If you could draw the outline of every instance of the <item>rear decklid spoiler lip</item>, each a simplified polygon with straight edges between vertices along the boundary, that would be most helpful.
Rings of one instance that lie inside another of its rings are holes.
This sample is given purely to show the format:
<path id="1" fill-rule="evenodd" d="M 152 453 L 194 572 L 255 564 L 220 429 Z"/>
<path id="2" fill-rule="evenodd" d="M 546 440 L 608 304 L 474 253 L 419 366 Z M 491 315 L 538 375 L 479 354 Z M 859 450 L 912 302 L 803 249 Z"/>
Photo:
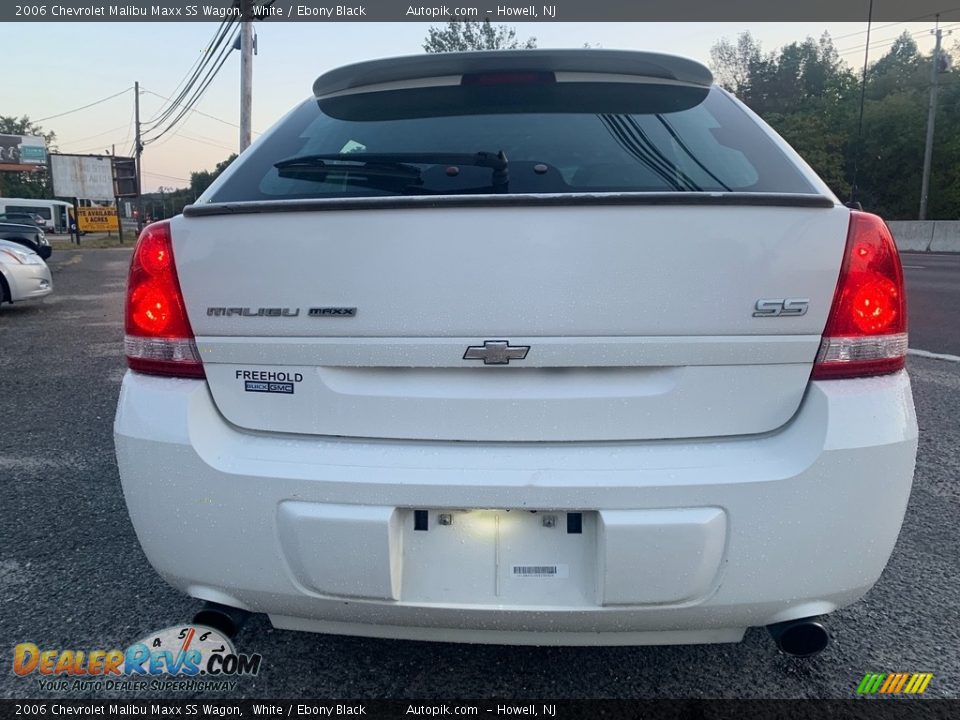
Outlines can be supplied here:
<path id="1" fill-rule="evenodd" d="M 723 206 L 788 207 L 831 208 L 839 204 L 834 200 L 820 194 L 684 192 L 634 192 L 626 193 L 521 194 L 408 196 L 333 198 L 307 198 L 226 202 L 220 203 L 200 203 L 184 206 L 182 214 L 188 217 L 223 215 L 321 211 L 419 209 L 447 207 L 529 207 L 615 205 L 655 206 L 659 205 L 696 206 L 708 205 Z"/>
<path id="2" fill-rule="evenodd" d="M 385 58 L 348 65 L 327 72 L 318 77 L 313 84 L 314 96 L 319 99 L 338 93 L 376 85 L 484 72 L 560 72 L 639 76 L 709 87 L 714 81 L 709 68 L 693 60 L 666 54 L 634 51 L 591 49 L 525 49 L 521 50 L 439 53 Z"/>

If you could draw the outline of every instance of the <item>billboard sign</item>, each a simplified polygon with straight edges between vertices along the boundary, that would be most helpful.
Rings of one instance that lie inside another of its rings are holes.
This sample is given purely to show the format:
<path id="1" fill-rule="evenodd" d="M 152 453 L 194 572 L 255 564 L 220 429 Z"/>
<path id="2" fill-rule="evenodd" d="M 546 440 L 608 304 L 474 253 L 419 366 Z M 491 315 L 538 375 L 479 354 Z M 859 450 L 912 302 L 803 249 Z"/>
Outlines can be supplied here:
<path id="1" fill-rule="evenodd" d="M 112 161 L 111 156 L 50 154 L 49 159 L 51 176 L 53 184 L 53 195 L 60 197 L 72 197 L 96 200 L 112 200 L 114 196 Z"/>
<path id="2" fill-rule="evenodd" d="M 115 207 L 109 207 L 94 206 L 90 207 L 80 207 L 77 209 L 78 215 L 78 227 L 81 232 L 109 232 L 118 230 L 118 221 L 117 212 Z"/>
<path id="3" fill-rule="evenodd" d="M 18 171 L 41 169 L 39 168 L 47 163 L 47 152 L 45 138 L 38 136 L 24 136 L 0 134 L 0 169 Z"/>

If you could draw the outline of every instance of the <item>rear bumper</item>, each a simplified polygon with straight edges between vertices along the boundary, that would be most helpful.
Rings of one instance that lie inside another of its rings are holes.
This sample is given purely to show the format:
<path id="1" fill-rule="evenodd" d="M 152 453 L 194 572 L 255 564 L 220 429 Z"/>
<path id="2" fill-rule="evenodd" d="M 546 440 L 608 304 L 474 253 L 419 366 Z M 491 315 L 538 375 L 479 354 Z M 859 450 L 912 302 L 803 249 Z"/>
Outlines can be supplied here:
<path id="1" fill-rule="evenodd" d="M 115 425 L 117 456 L 129 514 L 148 559 L 169 583 L 192 596 L 267 613 L 278 627 L 340 633 L 420 639 L 541 644 L 627 644 L 737 641 L 747 627 L 829 612 L 861 597 L 877 581 L 895 545 L 909 494 L 917 446 L 917 427 L 908 377 L 903 373 L 877 378 L 812 383 L 797 415 L 778 432 L 756 437 L 693 442 L 525 443 L 400 442 L 268 435 L 239 431 L 221 419 L 204 382 L 125 375 Z M 415 531 L 415 509 L 428 509 L 428 531 Z M 566 532 L 569 513 L 581 513 L 581 533 Z M 528 577 L 520 567 L 554 567 L 549 576 Z M 441 511 L 453 524 L 439 525 Z"/>

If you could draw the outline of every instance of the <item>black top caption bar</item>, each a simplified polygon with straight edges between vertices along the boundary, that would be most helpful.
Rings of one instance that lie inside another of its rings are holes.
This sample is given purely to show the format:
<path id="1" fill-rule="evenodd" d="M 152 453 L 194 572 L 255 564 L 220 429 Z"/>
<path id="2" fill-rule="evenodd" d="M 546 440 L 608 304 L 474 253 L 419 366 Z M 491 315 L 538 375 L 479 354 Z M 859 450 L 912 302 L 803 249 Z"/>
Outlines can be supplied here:
<path id="1" fill-rule="evenodd" d="M 342 4 L 316 0 L 254 0 L 255 19 L 285 22 L 395 21 L 442 22 L 449 20 L 485 20 L 514 23 L 540 21 L 574 22 L 677 21 L 713 21 L 758 22 L 764 21 L 863 22 L 867 19 L 869 0 L 636 0 L 628 2 L 621 0 L 547 0 L 548 4 L 524 4 L 524 0 L 459 0 L 452 4 L 407 2 L 400 0 L 348 0 Z M 0 22 L 133 22 L 180 21 L 211 22 L 240 16 L 239 4 L 233 0 L 131 0 L 117 2 L 98 0 L 25 0 L 21 3 L 6 0 L 0 4 Z M 960 18 L 960 12 L 951 0 L 879 0 L 874 3 L 873 21 L 931 20 L 936 13 L 944 12 L 944 19 Z"/>

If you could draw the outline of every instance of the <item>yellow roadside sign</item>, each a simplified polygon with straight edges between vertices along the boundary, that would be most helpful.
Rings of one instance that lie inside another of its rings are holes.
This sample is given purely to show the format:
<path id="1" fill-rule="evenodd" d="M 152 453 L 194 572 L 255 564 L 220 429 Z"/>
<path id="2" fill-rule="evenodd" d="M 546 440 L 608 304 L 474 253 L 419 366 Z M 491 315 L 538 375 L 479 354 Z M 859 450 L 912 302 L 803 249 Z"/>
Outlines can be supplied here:
<path id="1" fill-rule="evenodd" d="M 112 207 L 80 207 L 78 210 L 78 223 L 80 231 L 87 232 L 110 232 L 118 230 L 118 220 L 116 208 Z"/>

